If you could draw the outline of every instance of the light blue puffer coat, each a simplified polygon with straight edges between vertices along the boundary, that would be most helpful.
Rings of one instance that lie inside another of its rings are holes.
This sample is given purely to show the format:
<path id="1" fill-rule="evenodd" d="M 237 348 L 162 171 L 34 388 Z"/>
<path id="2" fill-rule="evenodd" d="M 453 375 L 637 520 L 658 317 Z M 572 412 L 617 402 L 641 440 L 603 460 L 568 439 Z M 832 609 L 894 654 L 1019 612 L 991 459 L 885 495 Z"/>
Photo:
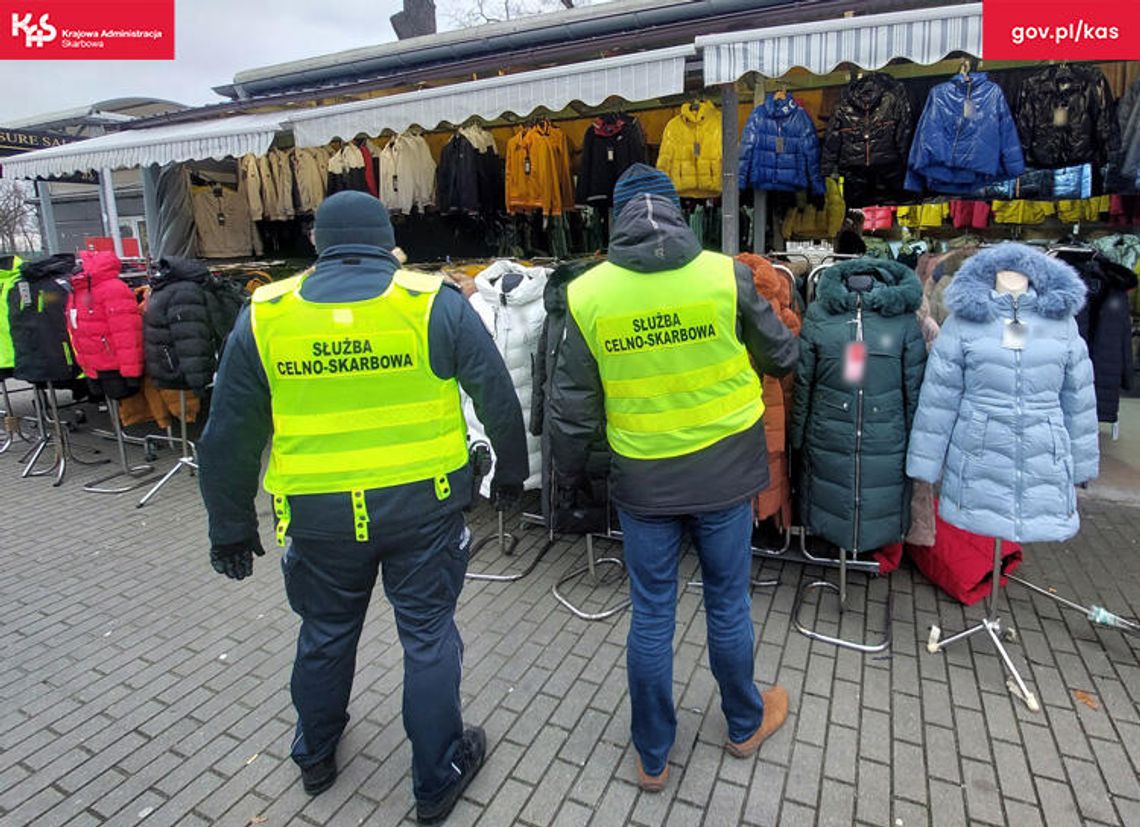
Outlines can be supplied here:
<path id="1" fill-rule="evenodd" d="M 1073 318 L 1085 301 L 1086 288 L 1073 268 L 1024 245 L 1009 243 L 981 251 L 962 266 L 944 297 L 951 313 L 930 353 L 908 450 L 907 473 L 911 478 L 933 482 L 942 477 L 940 513 L 949 523 L 979 534 L 1017 541 L 1058 541 L 1072 537 L 1080 527 L 1074 486 L 1097 476 L 1099 459 L 1097 414 L 1091 361 Z M 994 291 L 996 273 L 1009 269 L 1029 276 L 1030 290 L 1016 301 L 1017 316 L 1027 327 L 1027 344 L 1021 351 L 1002 346 L 1003 330 L 1015 315 L 1015 297 Z"/>

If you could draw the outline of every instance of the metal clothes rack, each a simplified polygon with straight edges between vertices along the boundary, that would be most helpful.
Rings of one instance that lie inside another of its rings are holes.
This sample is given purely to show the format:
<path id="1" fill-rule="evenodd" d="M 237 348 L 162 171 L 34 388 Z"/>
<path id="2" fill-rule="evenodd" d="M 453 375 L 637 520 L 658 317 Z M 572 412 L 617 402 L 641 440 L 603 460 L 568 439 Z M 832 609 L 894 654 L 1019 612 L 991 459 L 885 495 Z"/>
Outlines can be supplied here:
<path id="1" fill-rule="evenodd" d="M 192 477 L 198 468 L 196 446 L 188 437 L 188 428 L 186 418 L 186 390 L 179 390 L 179 408 L 180 436 L 177 441 L 181 450 L 181 455 L 170 470 L 141 498 L 136 507 L 141 509 L 171 480 L 185 467 Z M 159 437 L 151 435 L 145 438 L 147 442 L 147 456 L 153 455 L 152 441 L 156 441 L 169 438 Z"/>
<path id="2" fill-rule="evenodd" d="M 108 459 L 85 460 L 75 455 L 70 441 L 68 427 L 61 419 L 56 390 L 52 382 L 45 382 L 42 387 L 38 384 L 33 386 L 33 400 L 35 408 L 35 415 L 39 437 L 19 461 L 26 464 L 20 478 L 38 477 L 54 475 L 53 487 L 59 487 L 63 483 L 69 459 L 82 465 L 92 466 L 108 463 Z M 36 470 L 37 465 L 49 446 L 53 449 L 54 459 L 52 465 L 45 469 Z M 94 453 L 99 453 L 97 448 Z"/>
<path id="3" fill-rule="evenodd" d="M 793 623 L 797 631 L 811 639 L 868 654 L 879 653 L 889 648 L 892 641 L 892 632 L 890 623 L 892 606 L 889 595 L 885 609 L 884 636 L 876 642 L 854 641 L 820 632 L 802 622 L 800 616 L 805 596 L 811 591 L 822 590 L 837 593 L 839 610 L 841 614 L 847 610 L 848 584 L 848 569 L 852 568 L 876 575 L 881 569 L 876 561 L 858 560 L 858 529 L 861 506 L 859 480 L 859 432 L 855 449 L 856 475 L 855 508 L 855 549 L 839 548 L 838 561 L 816 557 L 808 551 L 806 541 L 808 532 L 805 526 L 799 529 L 799 553 L 805 561 L 815 564 L 837 565 L 839 571 L 838 584 L 825 580 L 815 580 L 803 585 L 797 593 L 792 610 Z M 806 287 L 807 301 L 812 301 L 821 274 L 831 264 L 821 263 L 812 270 L 808 277 Z M 856 341 L 863 341 L 861 294 L 856 302 Z M 833 253 L 835 259 L 851 257 Z"/>

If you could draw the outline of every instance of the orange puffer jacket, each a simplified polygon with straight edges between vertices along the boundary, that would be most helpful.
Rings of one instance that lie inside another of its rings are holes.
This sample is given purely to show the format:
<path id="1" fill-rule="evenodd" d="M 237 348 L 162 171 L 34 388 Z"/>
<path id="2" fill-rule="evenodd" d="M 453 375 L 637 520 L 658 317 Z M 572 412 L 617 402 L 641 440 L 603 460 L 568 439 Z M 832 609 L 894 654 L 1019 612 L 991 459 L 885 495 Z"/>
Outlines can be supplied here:
<path id="1" fill-rule="evenodd" d="M 764 418 L 769 468 L 769 486 L 754 499 L 754 516 L 758 520 L 774 517 L 779 528 L 786 528 L 791 523 L 791 489 L 787 439 L 787 430 L 790 417 L 795 375 L 789 375 L 782 380 L 769 376 L 762 376 L 762 392 L 765 409 Z M 769 302 L 777 316 L 794 335 L 799 335 L 802 323 L 801 316 L 793 303 L 792 285 L 785 275 L 777 271 L 766 258 L 752 253 L 742 253 L 736 258 L 752 270 L 754 283 L 758 292 Z"/>

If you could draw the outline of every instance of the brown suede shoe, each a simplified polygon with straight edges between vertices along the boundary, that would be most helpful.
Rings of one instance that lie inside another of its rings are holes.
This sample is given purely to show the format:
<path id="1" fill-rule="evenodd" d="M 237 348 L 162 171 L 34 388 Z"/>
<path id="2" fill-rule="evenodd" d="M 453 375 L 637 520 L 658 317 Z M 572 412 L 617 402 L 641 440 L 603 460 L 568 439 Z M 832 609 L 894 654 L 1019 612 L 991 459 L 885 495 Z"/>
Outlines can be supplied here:
<path id="1" fill-rule="evenodd" d="M 747 758 L 753 756 L 764 741 L 771 735 L 778 730 L 787 718 L 789 703 L 788 693 L 781 685 L 760 693 L 764 704 L 764 715 L 760 726 L 752 736 L 742 743 L 726 742 L 725 749 L 733 756 L 737 758 Z"/>
<path id="2" fill-rule="evenodd" d="M 638 787 L 645 792 L 653 793 L 657 793 L 662 791 L 666 785 L 669 773 L 668 763 L 661 773 L 655 776 L 648 775 L 643 768 L 640 756 L 636 756 L 638 780 Z"/>

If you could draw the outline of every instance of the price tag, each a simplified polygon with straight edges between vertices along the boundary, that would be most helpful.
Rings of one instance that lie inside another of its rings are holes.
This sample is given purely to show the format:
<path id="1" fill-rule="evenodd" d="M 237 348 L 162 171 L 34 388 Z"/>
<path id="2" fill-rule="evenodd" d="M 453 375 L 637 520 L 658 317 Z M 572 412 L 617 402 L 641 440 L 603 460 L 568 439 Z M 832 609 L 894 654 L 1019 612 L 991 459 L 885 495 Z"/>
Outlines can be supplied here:
<path id="1" fill-rule="evenodd" d="M 524 159 L 524 174 L 530 175 L 532 170 L 531 160 L 530 160 L 529 156 Z"/>
<path id="2" fill-rule="evenodd" d="M 843 374 L 844 381 L 850 384 L 861 384 L 865 374 L 867 353 L 865 343 L 861 341 L 854 341 L 847 344 L 845 352 Z"/>
<path id="3" fill-rule="evenodd" d="M 967 97 L 964 102 L 963 113 L 963 117 L 967 119 L 973 118 L 976 112 L 976 108 L 971 98 Z"/>
<path id="4" fill-rule="evenodd" d="M 775 140 L 775 153 L 784 153 L 784 140 L 783 136 L 778 136 Z"/>
<path id="5" fill-rule="evenodd" d="M 18 281 L 18 293 L 20 300 L 20 306 L 21 310 L 31 305 L 32 301 L 30 284 L 25 281 Z"/>
<path id="6" fill-rule="evenodd" d="M 1022 350 L 1025 348 L 1027 339 L 1027 327 L 1024 322 L 1012 320 L 1006 320 L 1003 332 L 1001 344 L 1003 348 L 1014 350 Z"/>
<path id="7" fill-rule="evenodd" d="M 1067 107 L 1063 106 L 1054 107 L 1053 116 L 1053 125 L 1056 127 L 1063 127 L 1068 125 L 1069 119 L 1069 115 Z"/>
<path id="8" fill-rule="evenodd" d="M 69 310 L 70 323 L 71 328 L 77 328 L 77 324 L 78 312 L 77 308 L 73 307 Z"/>
<path id="9" fill-rule="evenodd" d="M 615 159 L 615 155 L 613 147 L 609 147 L 607 150 L 607 161 L 612 163 Z"/>
<path id="10" fill-rule="evenodd" d="M 694 142 L 694 146 L 693 153 L 695 157 L 699 157 L 701 153 L 701 144 L 698 142 Z"/>

